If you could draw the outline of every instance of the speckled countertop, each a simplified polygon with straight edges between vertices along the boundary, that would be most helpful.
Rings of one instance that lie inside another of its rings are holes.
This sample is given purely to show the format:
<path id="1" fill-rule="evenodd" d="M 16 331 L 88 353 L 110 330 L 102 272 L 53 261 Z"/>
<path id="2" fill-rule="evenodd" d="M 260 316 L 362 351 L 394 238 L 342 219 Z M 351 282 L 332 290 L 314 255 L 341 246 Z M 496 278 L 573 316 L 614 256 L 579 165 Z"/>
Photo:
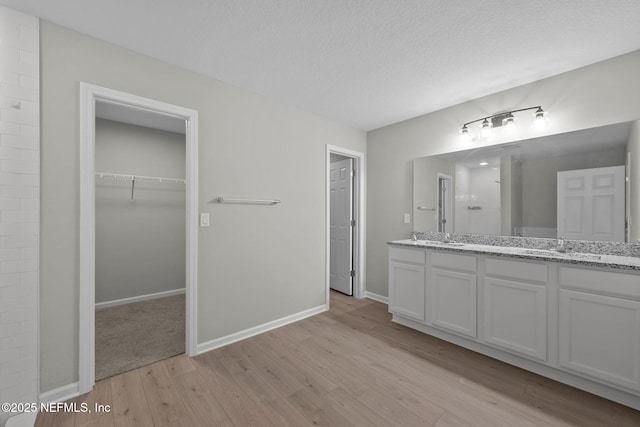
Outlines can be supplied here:
<path id="1" fill-rule="evenodd" d="M 586 253 L 571 251 L 564 253 L 557 252 L 551 249 L 500 246 L 472 243 L 455 242 L 447 243 L 437 240 L 421 240 L 413 241 L 408 239 L 387 242 L 388 245 L 404 247 L 431 249 L 453 252 L 480 254 L 524 259 L 556 262 L 589 266 L 627 270 L 640 272 L 640 257 L 602 254 Z"/>

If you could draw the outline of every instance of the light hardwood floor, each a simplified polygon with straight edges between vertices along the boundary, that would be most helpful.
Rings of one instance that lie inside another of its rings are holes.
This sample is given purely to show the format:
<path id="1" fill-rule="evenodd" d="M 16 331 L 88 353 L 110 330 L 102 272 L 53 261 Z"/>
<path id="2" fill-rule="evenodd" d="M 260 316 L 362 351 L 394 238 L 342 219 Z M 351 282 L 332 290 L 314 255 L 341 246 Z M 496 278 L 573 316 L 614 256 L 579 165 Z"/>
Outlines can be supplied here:
<path id="1" fill-rule="evenodd" d="M 40 413 L 36 426 L 84 426 L 88 425 L 123 426 L 286 426 L 324 425 L 343 426 L 558 426 L 569 425 L 592 426 L 640 426 L 640 412 L 617 404 L 392 323 L 386 305 L 369 300 L 359 300 L 332 292 L 330 311 L 190 359 L 182 355 L 98 382 L 93 391 L 73 400 L 78 403 L 112 405 L 110 413 Z"/>

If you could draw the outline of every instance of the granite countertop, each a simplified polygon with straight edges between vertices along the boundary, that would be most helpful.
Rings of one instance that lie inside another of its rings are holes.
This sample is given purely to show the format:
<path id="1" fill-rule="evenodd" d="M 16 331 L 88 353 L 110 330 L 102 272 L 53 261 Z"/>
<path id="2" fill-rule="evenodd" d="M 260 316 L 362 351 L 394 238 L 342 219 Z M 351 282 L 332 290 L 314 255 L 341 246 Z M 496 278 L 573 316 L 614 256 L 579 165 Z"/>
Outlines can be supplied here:
<path id="1" fill-rule="evenodd" d="M 499 246 L 470 243 L 454 242 L 446 243 L 436 240 L 421 240 L 413 241 L 409 239 L 388 241 L 388 245 L 404 247 L 420 248 L 465 253 L 482 254 L 515 258 L 556 262 L 617 269 L 636 271 L 640 272 L 640 257 L 613 255 L 575 252 L 571 251 L 563 253 L 548 249 L 543 249 Z"/>

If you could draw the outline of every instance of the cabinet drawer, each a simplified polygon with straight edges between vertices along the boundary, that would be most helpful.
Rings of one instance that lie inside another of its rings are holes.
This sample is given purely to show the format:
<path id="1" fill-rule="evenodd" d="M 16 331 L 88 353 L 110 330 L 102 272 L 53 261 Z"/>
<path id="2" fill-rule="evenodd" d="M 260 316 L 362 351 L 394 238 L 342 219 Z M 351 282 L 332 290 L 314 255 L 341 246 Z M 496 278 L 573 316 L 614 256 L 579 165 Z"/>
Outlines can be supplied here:
<path id="1" fill-rule="evenodd" d="M 475 256 L 460 255 L 449 253 L 443 253 L 433 251 L 431 257 L 431 263 L 433 267 L 443 268 L 474 273 L 477 271 L 477 264 Z"/>
<path id="2" fill-rule="evenodd" d="M 535 263 L 498 259 L 488 258 L 485 263 L 486 273 L 488 275 L 496 276 L 534 282 L 547 283 L 547 265 Z"/>
<path id="3" fill-rule="evenodd" d="M 391 247 L 389 250 L 389 255 L 391 260 L 422 265 L 426 264 L 426 254 L 425 250 L 417 249 L 407 249 L 403 248 Z"/>
<path id="4" fill-rule="evenodd" d="M 617 273 L 604 271 L 580 269 L 568 267 L 560 267 L 559 272 L 559 283 L 561 287 L 569 287 L 587 291 L 600 292 L 638 299 L 640 299 L 640 275 Z"/>

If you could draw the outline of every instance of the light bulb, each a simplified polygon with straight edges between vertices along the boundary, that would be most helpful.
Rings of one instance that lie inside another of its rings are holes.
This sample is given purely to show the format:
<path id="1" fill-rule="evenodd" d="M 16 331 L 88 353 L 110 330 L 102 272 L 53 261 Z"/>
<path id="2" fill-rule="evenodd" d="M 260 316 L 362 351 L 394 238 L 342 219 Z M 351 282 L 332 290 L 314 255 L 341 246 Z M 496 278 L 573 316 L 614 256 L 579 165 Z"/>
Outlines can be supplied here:
<path id="1" fill-rule="evenodd" d="M 545 128 L 546 126 L 546 115 L 544 111 L 543 111 L 541 107 L 540 107 L 536 110 L 535 115 L 534 126 L 537 130 L 541 130 Z"/>
<path id="2" fill-rule="evenodd" d="M 470 133 L 469 135 L 469 130 L 467 126 L 465 125 L 464 125 L 461 130 L 461 141 L 465 143 L 470 141 L 471 137 Z"/>
<path id="3" fill-rule="evenodd" d="M 510 134 L 514 132 L 515 130 L 515 117 L 510 113 L 508 113 L 506 117 L 503 120 L 503 126 L 505 127 L 505 131 Z"/>
<path id="4" fill-rule="evenodd" d="M 487 119 L 485 118 L 482 123 L 481 134 L 482 137 L 485 138 L 489 137 L 491 134 L 491 125 Z"/>

